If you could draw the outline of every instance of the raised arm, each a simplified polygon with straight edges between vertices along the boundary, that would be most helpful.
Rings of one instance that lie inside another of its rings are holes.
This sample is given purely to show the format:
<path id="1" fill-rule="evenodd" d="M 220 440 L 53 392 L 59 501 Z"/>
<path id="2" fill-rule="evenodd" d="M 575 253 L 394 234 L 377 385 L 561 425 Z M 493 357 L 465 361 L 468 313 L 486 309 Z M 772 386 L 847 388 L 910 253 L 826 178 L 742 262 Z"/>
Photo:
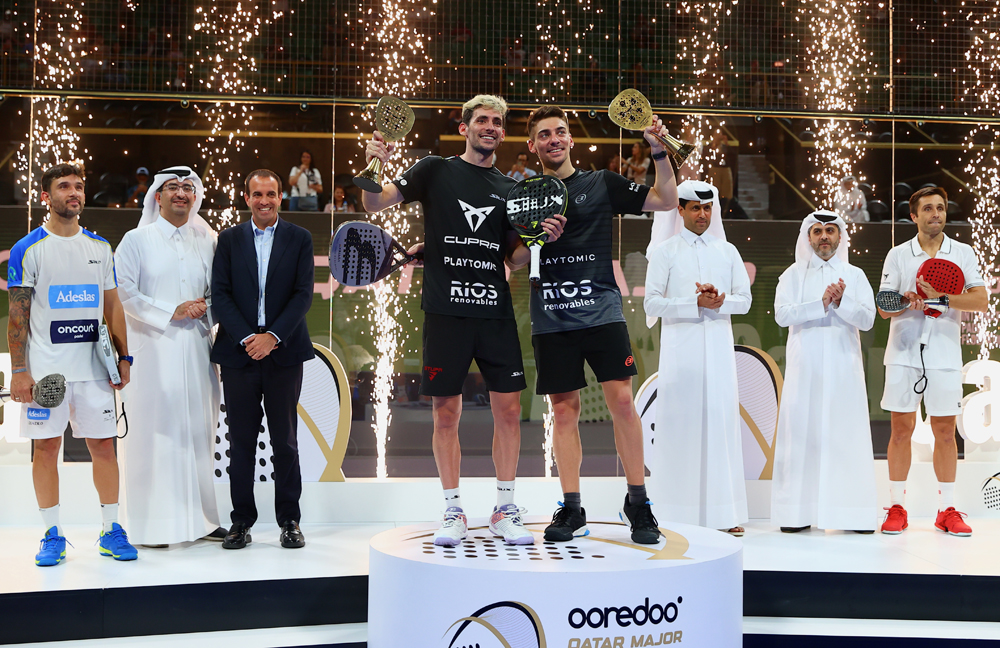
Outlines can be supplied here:
<path id="1" fill-rule="evenodd" d="M 377 212 L 400 203 L 403 199 L 402 193 L 391 181 L 382 185 L 383 189 L 382 193 L 372 193 L 362 190 L 362 204 L 367 212 Z M 373 135 L 366 148 L 366 164 L 374 158 L 379 158 L 385 165 L 396 146 L 392 143 L 386 143 L 380 132 L 374 130 Z"/>
<path id="2" fill-rule="evenodd" d="M 662 159 L 654 160 L 655 170 L 655 181 L 647 196 L 643 206 L 643 211 L 665 211 L 677 208 L 678 202 L 676 179 L 674 175 L 669 154 Z M 668 133 L 658 117 L 654 116 L 652 125 L 644 130 L 644 137 L 650 144 L 650 154 L 659 154 L 665 150 L 661 142 L 653 134 L 664 136 Z"/>

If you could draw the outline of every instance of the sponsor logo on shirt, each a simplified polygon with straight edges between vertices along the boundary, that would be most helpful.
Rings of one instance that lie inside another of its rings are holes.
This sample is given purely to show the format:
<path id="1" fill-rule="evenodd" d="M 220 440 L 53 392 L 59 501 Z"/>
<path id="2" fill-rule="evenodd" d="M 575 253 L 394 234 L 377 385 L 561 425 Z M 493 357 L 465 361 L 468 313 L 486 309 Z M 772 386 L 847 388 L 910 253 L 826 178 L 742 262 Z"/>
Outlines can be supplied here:
<path id="1" fill-rule="evenodd" d="M 110 409 L 104 409 L 103 412 L 103 421 L 115 421 L 115 412 Z"/>
<path id="2" fill-rule="evenodd" d="M 585 194 L 579 194 L 575 199 L 575 203 L 577 204 L 581 204 L 587 199 L 587 195 Z"/>
<path id="3" fill-rule="evenodd" d="M 87 308 L 96 307 L 100 304 L 100 293 L 98 284 L 80 284 L 76 285 L 50 285 L 48 294 L 49 308 L 54 309 Z"/>
<path id="4" fill-rule="evenodd" d="M 518 377 L 523 376 L 523 372 L 521 371 L 516 371 L 511 374 L 511 377 Z"/>
<path id="5" fill-rule="evenodd" d="M 556 282 L 542 282 L 542 300 L 561 299 L 570 300 L 553 303 L 547 303 L 543 306 L 543 310 L 550 311 L 572 309 L 596 305 L 596 300 L 588 297 L 593 291 L 590 280 L 584 280 L 578 283 L 572 281 Z"/>
<path id="6" fill-rule="evenodd" d="M 53 344 L 80 343 L 85 342 L 95 342 L 99 340 L 98 327 L 98 320 L 75 320 L 55 321 L 50 324 L 50 339 Z"/>
<path id="7" fill-rule="evenodd" d="M 540 263 L 543 265 L 568 264 L 586 262 L 596 262 L 596 254 L 589 253 L 587 254 L 583 254 L 563 256 L 555 256 L 543 258 Z"/>
<path id="8" fill-rule="evenodd" d="M 634 182 L 632 182 L 629 187 L 629 191 L 630 190 L 634 192 L 638 192 L 639 190 L 639 185 L 638 185 Z"/>
<path id="9" fill-rule="evenodd" d="M 27 418 L 29 421 L 42 421 L 49 420 L 51 415 L 51 410 L 46 408 L 39 408 L 29 407 L 27 410 Z"/>
<path id="10" fill-rule="evenodd" d="M 97 259 L 90 259 L 89 261 L 88 259 L 88 264 L 101 264 L 102 262 L 101 260 Z"/>
<path id="11" fill-rule="evenodd" d="M 452 280 L 451 284 L 449 300 L 453 303 L 465 304 L 488 305 L 493 306 L 498 303 L 498 292 L 495 286 L 491 284 L 486 284 L 479 282 L 465 282 Z"/>
<path id="12" fill-rule="evenodd" d="M 495 205 L 479 208 L 473 206 L 459 199 L 458 202 L 472 231 L 475 233 L 485 220 L 488 215 L 495 209 Z"/>
<path id="13" fill-rule="evenodd" d="M 490 250 L 497 251 L 501 250 L 499 244 L 487 240 L 470 237 L 445 236 L 443 241 L 447 244 L 480 246 Z"/>
<path id="14" fill-rule="evenodd" d="M 496 194 L 490 194 L 489 198 L 490 197 L 493 198 L 502 202 L 505 202 L 505 199 L 501 197 Z"/>
<path id="15" fill-rule="evenodd" d="M 444 256 L 444 265 L 448 266 L 496 271 L 498 267 L 494 262 L 457 257 Z"/>
<path id="16" fill-rule="evenodd" d="M 564 298 L 571 299 L 578 297 L 585 297 L 593 293 L 593 289 L 591 285 L 591 280 L 583 280 L 578 283 L 572 281 L 554 282 L 543 282 L 542 287 L 542 298 L 547 300 Z"/>
<path id="17" fill-rule="evenodd" d="M 428 379 L 432 381 L 439 373 L 443 371 L 443 368 L 426 366 L 425 365 L 424 370 L 428 374 Z"/>

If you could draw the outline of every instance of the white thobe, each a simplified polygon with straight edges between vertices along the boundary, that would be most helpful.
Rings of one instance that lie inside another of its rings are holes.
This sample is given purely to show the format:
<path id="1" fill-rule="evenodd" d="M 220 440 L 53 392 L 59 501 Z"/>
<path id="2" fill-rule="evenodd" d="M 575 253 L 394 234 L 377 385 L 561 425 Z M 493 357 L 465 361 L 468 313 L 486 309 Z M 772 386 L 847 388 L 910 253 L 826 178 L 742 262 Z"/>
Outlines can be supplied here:
<path id="1" fill-rule="evenodd" d="M 744 264 L 735 246 L 705 233 L 700 237 L 685 229 L 652 250 L 646 278 L 644 305 L 646 314 L 662 318 L 653 455 L 647 463 L 651 472 L 650 495 L 660 519 L 726 530 L 748 521 L 743 463 L 736 363 L 730 315 L 747 313 L 751 305 L 750 281 Z M 719 309 L 700 308 L 697 304 L 696 283 L 710 283 L 727 296 Z"/>
<path id="2" fill-rule="evenodd" d="M 130 347 L 135 360 L 126 394 L 129 431 L 118 447 L 122 464 L 123 512 L 130 539 L 138 544 L 167 544 L 197 540 L 220 526 L 213 480 L 214 448 L 221 392 L 216 368 L 210 361 L 212 338 L 211 308 L 203 319 L 171 320 L 176 307 L 183 302 L 209 296 L 215 239 L 202 229 L 186 225 L 176 228 L 160 216 L 154 223 L 126 232 L 115 254 L 120 299 L 125 309 Z"/>
<path id="3" fill-rule="evenodd" d="M 775 298 L 775 319 L 779 326 L 790 327 L 786 349 L 786 372 L 779 413 L 772 484 L 771 520 L 774 525 L 785 527 L 815 526 L 821 529 L 874 530 L 877 522 L 877 497 L 868 401 L 859 331 L 872 329 L 875 315 L 874 293 L 863 271 L 834 257 L 827 263 L 814 254 L 804 268 L 794 264 L 780 276 Z M 846 287 L 840 305 L 823 308 L 822 297 L 827 287 L 842 278 Z"/>

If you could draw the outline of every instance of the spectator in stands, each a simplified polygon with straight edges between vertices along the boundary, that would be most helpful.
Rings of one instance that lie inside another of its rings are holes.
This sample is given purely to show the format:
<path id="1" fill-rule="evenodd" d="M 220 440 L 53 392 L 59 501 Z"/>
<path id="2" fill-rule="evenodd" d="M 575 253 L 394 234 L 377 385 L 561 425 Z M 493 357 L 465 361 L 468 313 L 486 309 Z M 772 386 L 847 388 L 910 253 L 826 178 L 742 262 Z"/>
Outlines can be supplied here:
<path id="1" fill-rule="evenodd" d="M 650 159 L 644 146 L 637 141 L 632 148 L 632 156 L 625 161 L 625 177 L 640 185 L 645 185 L 647 173 L 650 165 Z"/>
<path id="2" fill-rule="evenodd" d="M 313 156 L 309 151 L 303 150 L 300 157 L 300 165 L 293 167 L 290 172 L 289 177 L 290 194 L 289 211 L 319 211 L 319 194 L 323 189 L 320 173 L 313 165 Z"/>
<path id="3" fill-rule="evenodd" d="M 624 175 L 624 162 L 621 156 L 616 154 L 610 158 L 606 169 L 618 174 Z"/>
<path id="4" fill-rule="evenodd" d="M 527 167 L 528 159 L 528 154 L 525 152 L 519 152 L 515 163 L 507 174 L 507 176 L 518 181 L 537 175 L 537 172 Z"/>
<path id="5" fill-rule="evenodd" d="M 521 39 L 514 39 L 513 44 L 505 48 L 504 53 L 505 62 L 510 72 L 519 73 L 523 68 L 526 55 Z"/>
<path id="6" fill-rule="evenodd" d="M 182 90 L 187 87 L 186 74 L 186 66 L 182 63 L 176 63 L 176 70 L 175 77 L 171 84 L 172 89 L 177 90 Z"/>
<path id="7" fill-rule="evenodd" d="M 344 187 L 340 185 L 335 185 L 333 192 L 333 197 L 330 203 L 328 203 L 325 209 L 326 212 L 358 212 L 355 198 L 345 193 Z"/>
<path id="8" fill-rule="evenodd" d="M 767 103 L 767 90 L 765 77 L 760 70 L 759 62 L 756 60 L 751 60 L 750 72 L 747 76 L 747 82 L 750 92 L 751 106 L 765 106 Z"/>
<path id="9" fill-rule="evenodd" d="M 125 207 L 142 207 L 148 186 L 149 172 L 146 167 L 139 167 L 136 171 L 136 180 L 137 184 L 128 189 L 128 196 Z"/>
<path id="10" fill-rule="evenodd" d="M 847 176 L 842 179 L 839 189 L 834 193 L 834 210 L 848 222 L 865 223 L 870 220 L 865 197 L 863 193 L 858 187 L 854 176 Z"/>

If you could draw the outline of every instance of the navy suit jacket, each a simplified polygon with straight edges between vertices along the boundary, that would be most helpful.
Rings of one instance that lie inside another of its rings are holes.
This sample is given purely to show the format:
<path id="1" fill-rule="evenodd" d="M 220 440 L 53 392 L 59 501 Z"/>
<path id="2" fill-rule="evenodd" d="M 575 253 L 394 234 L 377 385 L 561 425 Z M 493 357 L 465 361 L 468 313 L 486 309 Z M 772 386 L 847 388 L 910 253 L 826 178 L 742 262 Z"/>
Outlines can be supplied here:
<path id="1" fill-rule="evenodd" d="M 305 229 L 279 218 L 276 224 L 265 284 L 265 328 L 278 336 L 281 342 L 269 355 L 277 365 L 288 366 L 314 358 L 314 352 L 306 324 L 306 315 L 311 305 L 314 289 L 314 254 L 311 234 Z M 223 366 L 237 368 L 245 366 L 251 360 L 240 341 L 258 331 L 258 271 L 252 224 L 249 220 L 225 230 L 219 235 L 212 273 L 212 311 L 220 326 L 210 359 Z"/>

